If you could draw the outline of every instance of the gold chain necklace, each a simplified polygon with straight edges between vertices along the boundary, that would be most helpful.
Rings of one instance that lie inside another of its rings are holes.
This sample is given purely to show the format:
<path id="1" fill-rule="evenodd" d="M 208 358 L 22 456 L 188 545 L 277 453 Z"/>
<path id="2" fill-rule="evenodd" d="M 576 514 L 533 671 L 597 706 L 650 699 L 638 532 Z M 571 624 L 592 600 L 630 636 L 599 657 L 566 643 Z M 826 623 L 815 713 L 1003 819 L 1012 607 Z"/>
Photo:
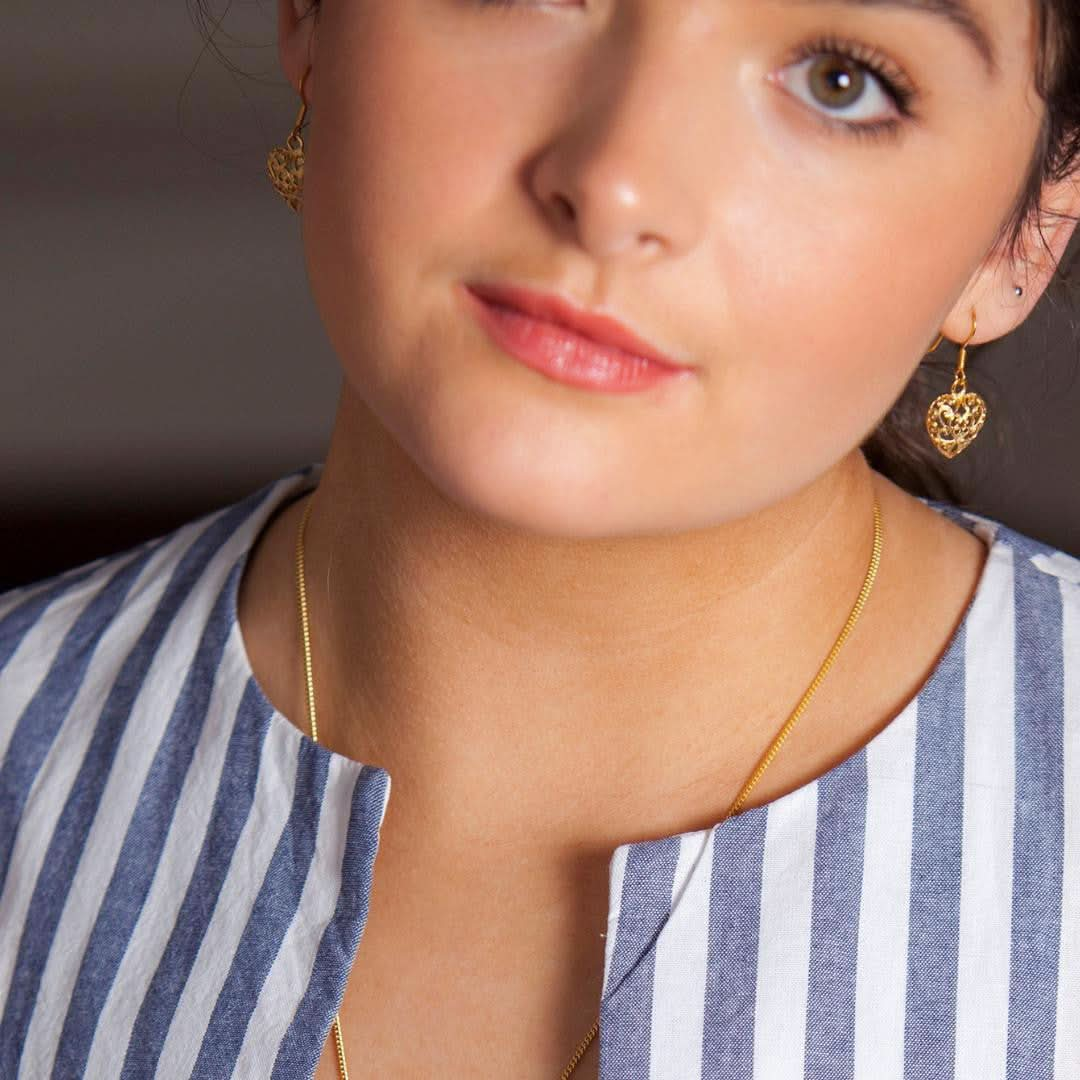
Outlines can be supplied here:
<path id="1" fill-rule="evenodd" d="M 721 821 L 740 811 L 747 797 L 778 751 L 831 667 L 858 619 L 872 588 L 880 562 L 883 533 L 879 506 L 875 497 L 873 508 L 874 534 L 872 554 L 860 593 L 843 628 L 818 672 L 797 706 L 763 755 L 753 773 L 731 805 Z M 308 712 L 312 740 L 318 742 L 314 687 L 312 675 L 310 634 L 305 580 L 304 537 L 313 500 L 309 497 L 298 530 L 296 549 L 296 576 L 303 645 Z M 566 1080 L 574 1070 L 599 1030 L 598 1018 L 577 1047 L 559 1080 Z M 335 1015 L 333 1025 L 341 1080 L 349 1080 L 339 1015 Z"/>

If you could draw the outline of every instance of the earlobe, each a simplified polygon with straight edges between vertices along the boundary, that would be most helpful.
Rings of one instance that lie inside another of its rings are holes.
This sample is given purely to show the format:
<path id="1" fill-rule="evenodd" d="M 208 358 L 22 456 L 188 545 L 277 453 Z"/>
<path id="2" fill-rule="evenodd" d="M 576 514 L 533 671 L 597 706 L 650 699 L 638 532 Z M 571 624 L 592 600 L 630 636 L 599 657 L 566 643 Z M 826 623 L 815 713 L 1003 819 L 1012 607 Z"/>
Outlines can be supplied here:
<path id="1" fill-rule="evenodd" d="M 278 0 L 278 16 L 277 20 L 279 60 L 283 73 L 295 90 L 299 91 L 300 79 L 312 65 L 312 58 L 316 20 L 313 16 L 318 4 L 307 0 Z M 311 78 L 306 85 L 309 98 Z"/>

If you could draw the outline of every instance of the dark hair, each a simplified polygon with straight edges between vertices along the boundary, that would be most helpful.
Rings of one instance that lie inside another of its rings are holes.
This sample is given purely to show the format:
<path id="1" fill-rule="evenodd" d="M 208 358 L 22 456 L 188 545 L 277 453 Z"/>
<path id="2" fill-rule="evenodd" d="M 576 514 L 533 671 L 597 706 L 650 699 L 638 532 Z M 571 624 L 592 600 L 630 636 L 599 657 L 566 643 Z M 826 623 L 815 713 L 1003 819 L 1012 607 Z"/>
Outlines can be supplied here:
<path id="1" fill-rule="evenodd" d="M 988 252 L 1004 260 L 1024 261 L 1028 258 L 1027 239 L 1033 231 L 1048 250 L 1042 228 L 1046 219 L 1065 216 L 1042 206 L 1043 186 L 1065 180 L 1080 171 L 1080 8 L 1075 0 L 1032 0 L 1036 49 L 1034 80 L 1036 91 L 1046 106 L 1041 126 L 1021 188 Z M 950 385 L 955 361 L 954 350 L 943 348 L 923 359 L 899 398 L 861 447 L 871 465 L 910 492 L 963 505 L 963 497 L 926 432 L 924 419 L 929 402 Z M 187 0 L 193 18 L 209 45 L 230 67 L 236 68 L 212 40 L 221 22 L 210 15 L 209 0 Z M 1054 304 L 1054 287 L 1065 290 L 1072 285 L 1070 267 L 1061 265 L 1045 298 Z M 306 15 L 318 16 L 319 0 L 310 0 Z M 1074 322 L 1069 319 L 1071 332 L 1078 333 Z"/>

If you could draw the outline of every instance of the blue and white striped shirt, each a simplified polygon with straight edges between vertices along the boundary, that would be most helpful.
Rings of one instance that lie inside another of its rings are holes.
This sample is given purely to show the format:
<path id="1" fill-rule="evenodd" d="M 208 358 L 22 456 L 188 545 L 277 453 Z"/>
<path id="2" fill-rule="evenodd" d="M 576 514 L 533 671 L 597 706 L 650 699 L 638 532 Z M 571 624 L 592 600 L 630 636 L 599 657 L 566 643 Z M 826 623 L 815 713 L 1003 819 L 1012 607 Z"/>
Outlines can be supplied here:
<path id="1" fill-rule="evenodd" d="M 237 622 L 237 587 L 250 547 L 277 507 L 317 485 L 322 465 L 291 473 L 244 500 L 134 548 L 0 596 L 0 1078 L 225 1078 L 311 1078 L 359 946 L 390 785 L 389 773 L 318 745 L 271 706 L 252 674 Z M 866 745 L 809 784 L 707 829 L 622 844 L 612 852 L 599 1044 L 601 1080 L 901 1080 L 1077 1080 L 1080 1076 L 1080 561 L 988 518 L 927 501 L 984 540 L 990 554 L 965 617 L 918 695 Z"/>

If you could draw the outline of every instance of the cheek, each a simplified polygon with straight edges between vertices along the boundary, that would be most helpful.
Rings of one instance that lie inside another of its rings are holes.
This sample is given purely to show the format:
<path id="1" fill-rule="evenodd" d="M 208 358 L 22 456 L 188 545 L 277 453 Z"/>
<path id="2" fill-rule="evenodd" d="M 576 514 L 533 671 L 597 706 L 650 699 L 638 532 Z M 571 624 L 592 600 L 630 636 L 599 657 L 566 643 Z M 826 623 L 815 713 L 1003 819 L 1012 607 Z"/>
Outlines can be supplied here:
<path id="1" fill-rule="evenodd" d="M 770 440 L 780 458 L 801 455 L 816 445 L 826 457 L 834 457 L 862 439 L 898 398 L 975 268 L 1000 219 L 997 205 L 974 207 L 964 184 L 949 190 L 915 172 L 901 177 L 857 168 L 859 152 L 885 160 L 885 151 L 845 149 L 839 146 L 830 173 L 811 177 L 771 165 L 747 169 L 732 182 L 716 217 L 716 234 L 710 246 L 716 260 L 707 276 L 725 283 L 725 323 L 721 338 L 739 346 L 725 388 L 725 410 L 753 429 L 771 428 Z"/>
<path id="2" fill-rule="evenodd" d="M 483 66 L 469 63 L 466 51 L 455 49 L 429 28 L 414 26 L 413 6 L 372 4 L 356 16 L 340 13 L 330 33 L 331 44 L 320 57 L 322 83 L 313 126 L 317 125 L 305 183 L 305 229 L 313 272 L 327 274 L 331 268 L 352 268 L 378 293 L 394 287 L 411 288 L 411 277 L 439 271 L 461 275 L 470 256 L 484 251 L 492 208 L 516 182 L 513 154 L 528 123 L 520 94 L 491 94 L 500 77 L 485 77 Z"/>
<path id="3" fill-rule="evenodd" d="M 346 368 L 359 352 L 387 355 L 391 341 L 378 337 L 407 334 L 417 317 L 417 291 L 431 274 L 462 275 L 469 252 L 485 250 L 469 225 L 490 202 L 497 179 L 492 165 L 506 158 L 494 146 L 500 136 L 496 126 L 469 119 L 485 115 L 474 81 L 439 71 L 446 61 L 417 48 L 415 31 L 409 48 L 394 46 L 401 34 L 389 15 L 367 17 L 346 28 L 320 56 L 319 98 L 315 104 L 305 177 L 304 240 L 311 286 L 329 333 Z"/>

